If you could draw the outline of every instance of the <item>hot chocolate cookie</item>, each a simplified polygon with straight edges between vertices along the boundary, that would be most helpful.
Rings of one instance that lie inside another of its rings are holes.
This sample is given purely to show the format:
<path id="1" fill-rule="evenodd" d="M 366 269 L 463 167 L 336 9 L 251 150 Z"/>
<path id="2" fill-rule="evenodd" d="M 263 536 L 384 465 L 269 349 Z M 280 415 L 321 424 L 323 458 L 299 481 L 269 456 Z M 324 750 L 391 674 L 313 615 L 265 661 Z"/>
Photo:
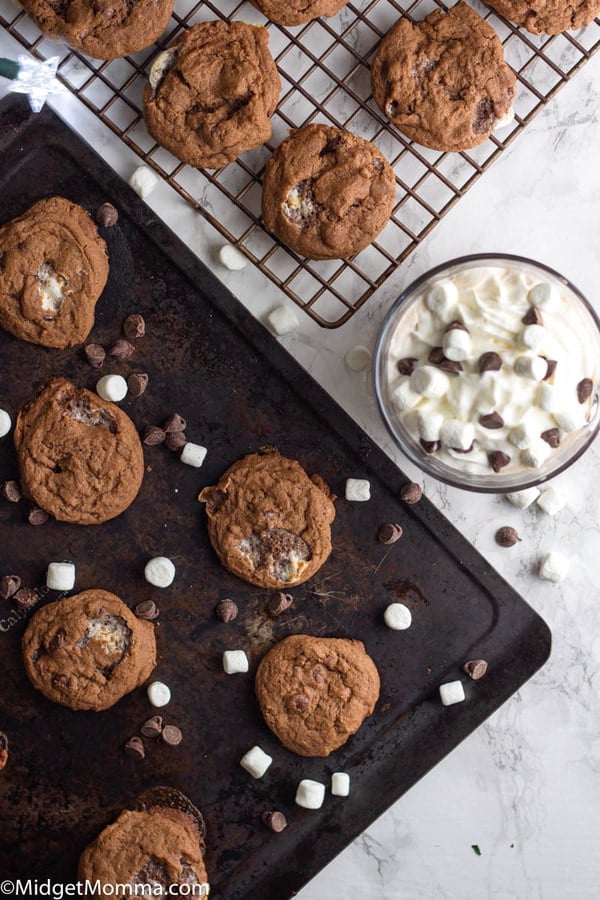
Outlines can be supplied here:
<path id="1" fill-rule="evenodd" d="M 511 21 L 525 28 L 532 33 L 537 34 L 543 33 L 553 35 L 572 29 L 578 29 L 590 24 L 600 12 L 600 0 L 572 0 L 568 4 L 561 0 L 486 0 L 486 4 Z"/>
<path id="2" fill-rule="evenodd" d="M 53 197 L 36 202 L 21 216 L 0 228 L 0 325 L 18 338 L 49 347 L 64 348 L 85 341 L 94 323 L 95 305 L 106 284 L 109 268 L 106 246 L 90 216 L 78 205 L 62 197 Z"/>
<path id="3" fill-rule="evenodd" d="M 335 15 L 349 0 L 292 0 L 288 3 L 283 0 L 251 0 L 254 6 L 273 22 L 281 25 L 292 26 L 303 24 L 319 17 L 327 17 Z"/>

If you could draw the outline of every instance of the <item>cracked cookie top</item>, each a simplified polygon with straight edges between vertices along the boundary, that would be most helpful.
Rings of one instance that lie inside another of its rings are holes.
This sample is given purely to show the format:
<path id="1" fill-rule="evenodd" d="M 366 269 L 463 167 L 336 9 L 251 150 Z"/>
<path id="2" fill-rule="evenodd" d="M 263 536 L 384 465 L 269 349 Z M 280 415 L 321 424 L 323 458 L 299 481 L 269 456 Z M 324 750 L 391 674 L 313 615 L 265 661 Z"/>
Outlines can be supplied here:
<path id="1" fill-rule="evenodd" d="M 533 34 L 545 34 L 554 35 L 570 29 L 578 29 L 590 24 L 595 17 L 600 13 L 600 0 L 572 0 L 568 2 L 561 0 L 485 0 L 486 4 L 511 21 L 525 28 Z"/>

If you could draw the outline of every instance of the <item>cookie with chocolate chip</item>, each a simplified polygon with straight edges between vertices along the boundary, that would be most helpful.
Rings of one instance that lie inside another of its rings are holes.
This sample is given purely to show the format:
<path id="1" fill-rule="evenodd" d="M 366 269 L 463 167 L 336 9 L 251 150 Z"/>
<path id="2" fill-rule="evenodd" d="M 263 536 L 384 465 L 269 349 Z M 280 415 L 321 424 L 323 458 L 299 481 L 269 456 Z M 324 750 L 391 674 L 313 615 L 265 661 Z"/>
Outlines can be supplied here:
<path id="1" fill-rule="evenodd" d="M 194 25 L 182 33 L 175 43 L 157 57 L 152 67 L 144 96 L 144 114 L 148 130 L 157 141 L 179 159 L 191 165 L 210 168 L 218 168 L 237 158 L 242 153 L 267 141 L 271 135 L 271 118 L 278 101 L 281 85 L 277 69 L 269 51 L 269 34 L 267 29 L 236 21 L 228 22 L 217 20 Z"/>
<path id="2" fill-rule="evenodd" d="M 156 664 L 156 645 L 153 624 L 137 618 L 118 596 L 103 590 L 93 589 L 46 605 L 33 615 L 23 636 L 22 647 L 26 671 L 33 685 L 49 699 L 75 710 L 103 710 L 109 708 L 124 696 L 142 684 L 150 675 Z"/>
<path id="3" fill-rule="evenodd" d="M 319 17 L 329 17 L 335 15 L 349 0 L 290 0 L 251 0 L 254 6 L 262 12 L 268 19 L 277 24 L 288 26 L 300 25 Z"/>
<path id="4" fill-rule="evenodd" d="M 250 454 L 235 463 L 227 470 L 216 485 L 204 488 L 198 498 L 206 505 L 209 539 L 223 565 L 234 574 L 250 583 L 261 587 L 278 589 L 302 583 L 315 574 L 331 553 L 331 524 L 335 516 L 334 504 L 326 484 L 319 475 L 309 477 L 299 463 L 274 452 Z"/>
<path id="5" fill-rule="evenodd" d="M 125 56 L 149 47 L 165 30 L 173 10 L 173 0 L 113 0 L 109 3 L 79 0 L 23 0 L 21 4 L 33 19 L 46 37 L 66 43 L 75 49 L 95 58 L 106 60 Z"/>
<path id="6" fill-rule="evenodd" d="M 311 124 L 295 131 L 279 146 L 267 164 L 264 180 L 262 209 L 265 226 L 290 248 L 310 259 L 333 259 L 351 257 L 372 242 L 385 226 L 393 209 L 396 187 L 393 170 L 383 155 L 374 144 L 348 131 L 320 124 Z"/>
<path id="7" fill-rule="evenodd" d="M 419 23 L 403 17 L 384 37 L 374 57 L 371 69 L 371 80 L 374 99 L 388 119 L 409 138 L 427 147 L 444 151 L 459 151 L 474 147 L 486 140 L 501 121 L 509 118 L 516 87 L 516 76 L 504 59 L 502 44 L 489 24 L 464 2 L 460 2 L 447 12 L 436 10 Z"/>
<path id="8" fill-rule="evenodd" d="M 503 16 L 513 22 L 523 27 L 533 34 L 542 34 L 555 35 L 564 31 L 579 29 L 591 23 L 595 17 L 600 14 L 600 0 L 572 0 L 568 4 L 562 0 L 486 0 L 486 4 Z"/>
<path id="9" fill-rule="evenodd" d="M 144 464 L 141 443 L 133 422 L 119 407 L 88 390 L 77 387 L 63 378 L 55 378 L 35 397 L 20 410 L 15 424 L 14 439 L 21 475 L 21 484 L 24 494 L 38 506 L 59 520 L 79 524 L 100 524 L 122 513 L 135 499 L 143 480 Z"/>
<path id="10" fill-rule="evenodd" d="M 109 266 L 105 243 L 88 213 L 80 206 L 62 197 L 56 196 L 35 202 L 23 215 L 0 228 L 0 326 L 20 339 L 49 347 L 64 348 L 80 343 L 86 339 L 94 324 L 95 307 L 107 281 Z"/>
<path id="11" fill-rule="evenodd" d="M 358 730 L 365 719 L 371 715 L 379 697 L 380 680 L 377 668 L 361 641 L 342 638 L 326 638 L 307 635 L 293 635 L 279 642 L 261 660 L 256 675 L 255 690 L 266 723 L 287 749 L 301 756 L 325 757 L 341 746 Z"/>

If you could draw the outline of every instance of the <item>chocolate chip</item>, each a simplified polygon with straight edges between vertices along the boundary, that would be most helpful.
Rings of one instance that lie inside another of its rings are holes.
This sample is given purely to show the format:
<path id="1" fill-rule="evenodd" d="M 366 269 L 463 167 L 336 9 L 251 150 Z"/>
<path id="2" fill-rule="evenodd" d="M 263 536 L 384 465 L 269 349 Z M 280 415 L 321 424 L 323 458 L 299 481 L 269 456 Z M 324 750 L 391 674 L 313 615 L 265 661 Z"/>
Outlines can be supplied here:
<path id="1" fill-rule="evenodd" d="M 8 760 L 8 739 L 5 733 L 0 731 L 0 770 L 4 769 L 7 764 Z"/>
<path id="2" fill-rule="evenodd" d="M 542 326 L 543 324 L 543 318 L 539 309 L 535 306 L 531 306 L 523 317 L 521 321 L 526 325 L 530 325 L 535 324 Z"/>
<path id="3" fill-rule="evenodd" d="M 287 821 L 285 816 L 282 812 L 276 811 L 266 811 L 262 813 L 262 821 L 270 830 L 276 833 L 282 832 L 287 826 Z"/>
<path id="4" fill-rule="evenodd" d="M 181 431 L 173 431 L 166 434 L 165 445 L 170 451 L 176 452 L 182 449 L 187 442 L 187 439 L 185 433 Z"/>
<path id="5" fill-rule="evenodd" d="M 158 737 L 161 735 L 163 728 L 163 721 L 162 717 L 157 715 L 152 717 L 145 721 L 140 730 L 142 735 L 145 737 L 153 739 Z"/>
<path id="6" fill-rule="evenodd" d="M 105 360 L 106 354 L 105 350 L 100 344 L 91 343 L 86 345 L 84 349 L 85 354 L 88 361 L 94 368 L 101 368 Z"/>
<path id="7" fill-rule="evenodd" d="M 110 202 L 104 202 L 98 209 L 96 213 L 96 223 L 102 227 L 112 227 L 117 223 L 119 216 L 118 211 Z"/>
<path id="8" fill-rule="evenodd" d="M 49 515 L 46 511 L 42 509 L 37 507 L 33 507 L 29 512 L 28 516 L 28 520 L 30 524 L 36 526 L 44 524 L 48 519 Z"/>
<path id="9" fill-rule="evenodd" d="M 49 650 L 52 654 L 56 652 L 65 644 L 66 633 L 64 629 L 61 628 L 56 631 L 51 640 L 49 644 Z"/>
<path id="10" fill-rule="evenodd" d="M 139 603 L 134 607 L 134 613 L 137 618 L 149 621 L 155 620 L 159 615 L 159 609 L 153 600 L 147 600 Z"/>
<path id="11" fill-rule="evenodd" d="M 291 594 L 282 592 L 278 592 L 269 599 L 267 606 L 271 615 L 275 616 L 279 616 L 293 605 L 293 598 Z"/>
<path id="12" fill-rule="evenodd" d="M 22 494 L 19 482 L 15 480 L 7 480 L 2 485 L 1 493 L 5 499 L 11 502 L 19 502 L 22 498 Z"/>
<path id="13" fill-rule="evenodd" d="M 149 446 L 153 446 L 161 444 L 165 441 L 166 435 L 164 431 L 157 426 L 151 425 L 145 428 L 143 438 L 143 443 Z"/>
<path id="14" fill-rule="evenodd" d="M 294 707 L 296 711 L 300 712 L 304 712 L 308 708 L 309 704 L 309 698 L 303 694 L 299 694 L 294 696 L 292 701 Z"/>
<path id="15" fill-rule="evenodd" d="M 454 452 L 466 454 L 471 452 L 473 450 L 475 443 L 474 439 L 468 448 L 453 447 L 451 448 Z"/>
<path id="16" fill-rule="evenodd" d="M 461 363 L 457 361 L 450 360 L 444 357 L 439 364 L 439 369 L 443 371 L 448 373 L 455 374 L 463 371 L 463 367 Z"/>
<path id="17" fill-rule="evenodd" d="M 182 732 L 177 726 L 171 725 L 165 725 L 162 731 L 161 738 L 168 746 L 176 746 L 180 744 L 183 738 Z"/>
<path id="18" fill-rule="evenodd" d="M 489 414 L 481 415 L 479 419 L 479 424 L 483 427 L 489 429 L 498 429 L 504 427 L 504 420 L 500 414 L 495 411 Z"/>
<path id="19" fill-rule="evenodd" d="M 19 576 L 15 575 L 5 575 L 0 578 L 0 598 L 7 600 L 13 596 L 19 589 L 21 585 L 21 580 Z"/>
<path id="20" fill-rule="evenodd" d="M 502 547 L 508 548 L 513 546 L 521 540 L 516 530 L 513 527 L 505 526 L 498 529 L 495 535 L 496 542 Z"/>
<path id="21" fill-rule="evenodd" d="M 496 450 L 488 454 L 488 460 L 490 465 L 494 472 L 498 473 L 511 462 L 511 457 L 507 454 L 501 451 Z"/>
<path id="22" fill-rule="evenodd" d="M 478 680 L 486 674 L 488 667 L 488 663 L 482 659 L 474 659 L 466 662 L 463 666 L 463 671 L 474 680 Z"/>
<path id="23" fill-rule="evenodd" d="M 145 392 L 148 385 L 149 377 L 147 373 L 135 373 L 128 376 L 127 380 L 128 390 L 131 396 L 135 398 L 140 396 Z"/>
<path id="24" fill-rule="evenodd" d="M 69 688 L 70 682 L 70 678 L 69 678 L 63 674 L 57 674 L 52 677 L 51 682 L 53 686 L 65 689 Z"/>
<path id="25" fill-rule="evenodd" d="M 422 487 L 417 483 L 409 482 L 404 484 L 400 490 L 399 495 L 401 500 L 408 504 L 415 504 L 421 500 L 423 493 Z"/>
<path id="26" fill-rule="evenodd" d="M 454 320 L 447 326 L 446 331 L 447 332 L 454 330 L 462 330 L 469 334 L 469 329 L 461 322 L 457 320 Z"/>
<path id="27" fill-rule="evenodd" d="M 130 342 L 124 339 L 118 339 L 111 344 L 108 351 L 109 355 L 119 360 L 127 360 L 133 355 L 135 348 Z"/>
<path id="28" fill-rule="evenodd" d="M 478 365 L 479 373 L 481 374 L 486 371 L 496 371 L 501 369 L 502 365 L 502 359 L 499 354 L 493 351 L 489 351 L 482 354 L 479 359 Z"/>
<path id="29" fill-rule="evenodd" d="M 226 597 L 218 602 L 215 607 L 215 614 L 223 623 L 228 623 L 236 618 L 238 614 L 238 606 L 234 601 Z"/>
<path id="30" fill-rule="evenodd" d="M 594 385 L 592 379 L 588 378 L 583 378 L 577 385 L 577 395 L 579 403 L 582 404 L 586 402 L 592 394 Z"/>
<path id="31" fill-rule="evenodd" d="M 164 431 L 167 433 L 178 432 L 184 432 L 187 425 L 186 421 L 182 416 L 177 413 L 172 413 L 162 426 Z"/>
<path id="32" fill-rule="evenodd" d="M 396 366 L 399 374 L 406 375 L 410 375 L 414 370 L 418 361 L 416 358 L 409 357 L 403 358 L 397 361 Z"/>
<path id="33" fill-rule="evenodd" d="M 377 537 L 379 542 L 385 545 L 389 545 L 394 543 L 400 539 L 403 533 L 402 527 L 398 524 L 387 523 L 382 525 L 379 529 Z"/>
<path id="34" fill-rule="evenodd" d="M 444 353 L 442 347 L 433 347 L 430 352 L 428 356 L 428 362 L 434 365 L 438 365 L 445 359 Z"/>
<path id="35" fill-rule="evenodd" d="M 560 442 L 560 429 L 555 427 L 544 431 L 540 436 L 550 447 L 555 448 L 559 446 Z"/>
<path id="36" fill-rule="evenodd" d="M 39 592 L 36 589 L 28 587 L 22 587 L 16 591 L 14 595 L 14 602 L 22 609 L 27 610 L 33 608 L 38 602 L 40 598 Z"/>
<path id="37" fill-rule="evenodd" d="M 426 453 L 433 453 L 439 450 L 441 446 L 440 441 L 426 441 L 420 438 L 420 444 Z"/>
<path id="38" fill-rule="evenodd" d="M 545 381 L 550 379 L 553 375 L 556 369 L 557 365 L 557 361 L 552 359 L 548 359 L 547 357 L 543 356 L 541 358 L 545 360 L 547 364 L 547 369 L 546 374 L 543 379 Z"/>
<path id="39" fill-rule="evenodd" d="M 122 328 L 125 337 L 130 340 L 134 340 L 143 337 L 145 334 L 145 320 L 140 314 L 131 314 L 124 320 Z"/>
<path id="40" fill-rule="evenodd" d="M 134 736 L 124 745 L 124 752 L 128 755 L 138 759 L 142 759 L 145 758 L 145 750 L 141 738 Z"/>

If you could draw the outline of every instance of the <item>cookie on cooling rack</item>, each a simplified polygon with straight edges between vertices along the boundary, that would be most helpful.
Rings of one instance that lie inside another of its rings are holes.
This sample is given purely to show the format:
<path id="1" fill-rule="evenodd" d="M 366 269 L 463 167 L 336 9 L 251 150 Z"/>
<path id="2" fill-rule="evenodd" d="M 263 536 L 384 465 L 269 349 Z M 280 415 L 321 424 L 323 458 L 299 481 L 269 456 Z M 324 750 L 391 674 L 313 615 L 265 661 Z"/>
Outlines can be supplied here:
<path id="1" fill-rule="evenodd" d="M 591 23 L 600 12 L 600 0 L 572 0 L 568 3 L 558 0 L 485 0 L 486 4 L 506 18 L 525 28 L 533 34 L 543 34 L 554 35 L 570 29 L 579 29 Z"/>
<path id="2" fill-rule="evenodd" d="M 284 0 L 251 0 L 252 4 L 274 23 L 286 26 L 294 26 L 303 24 L 319 17 L 329 17 L 335 15 L 349 0 L 292 0 L 288 2 Z"/>
<path id="3" fill-rule="evenodd" d="M 338 259 L 354 255 L 371 243 L 386 225 L 394 205 L 396 186 L 393 170 L 383 155 L 374 144 L 348 131 L 320 124 L 311 124 L 295 131 L 279 146 L 267 164 L 264 180 L 262 208 L 265 226 L 290 248 L 309 259 Z"/>
<path id="4" fill-rule="evenodd" d="M 444 151 L 460 151 L 474 147 L 486 140 L 498 126 L 512 117 L 512 102 L 515 95 L 516 75 L 505 61 L 501 42 L 489 24 L 464 2 L 460 2 L 445 13 L 438 9 L 422 21 L 414 23 L 403 17 L 383 39 L 373 59 L 371 77 L 374 99 L 389 120 L 409 138 L 427 147 Z"/>
<path id="5" fill-rule="evenodd" d="M 271 118 L 278 101 L 281 85 L 277 69 L 269 51 L 269 34 L 266 28 L 249 25 L 240 21 L 227 22 L 218 20 L 196 24 L 182 33 L 175 44 L 159 55 L 152 66 L 144 97 L 144 113 L 148 131 L 163 146 L 179 159 L 191 165 L 214 169 L 225 165 L 246 151 L 258 146 L 271 137 Z"/>

